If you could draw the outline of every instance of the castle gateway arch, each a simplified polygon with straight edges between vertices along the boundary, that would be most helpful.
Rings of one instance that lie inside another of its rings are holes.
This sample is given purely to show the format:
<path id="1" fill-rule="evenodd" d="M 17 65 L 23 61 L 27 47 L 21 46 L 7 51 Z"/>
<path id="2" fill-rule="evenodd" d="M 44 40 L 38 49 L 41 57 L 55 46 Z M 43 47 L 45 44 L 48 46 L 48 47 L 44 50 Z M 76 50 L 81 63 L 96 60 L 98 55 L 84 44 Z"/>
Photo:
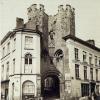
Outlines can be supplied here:
<path id="1" fill-rule="evenodd" d="M 60 86 L 59 73 L 54 71 L 47 71 L 43 74 L 41 84 L 41 92 L 43 97 L 46 98 L 60 98 Z"/>

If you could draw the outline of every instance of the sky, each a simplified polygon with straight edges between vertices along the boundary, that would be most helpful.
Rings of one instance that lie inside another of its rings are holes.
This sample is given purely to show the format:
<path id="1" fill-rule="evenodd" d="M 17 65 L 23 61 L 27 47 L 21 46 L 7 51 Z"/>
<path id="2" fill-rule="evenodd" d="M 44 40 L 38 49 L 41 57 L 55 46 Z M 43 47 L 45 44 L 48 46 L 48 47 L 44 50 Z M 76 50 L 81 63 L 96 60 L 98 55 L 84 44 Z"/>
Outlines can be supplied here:
<path id="1" fill-rule="evenodd" d="M 7 32 L 10 31 L 15 28 L 16 24 L 16 17 L 20 17 L 24 19 L 26 23 L 27 19 L 27 8 L 31 6 L 29 5 L 36 4 L 44 4 L 45 8 L 45 12 L 49 15 L 53 15 L 57 13 L 58 9 L 58 5 L 64 5 L 64 8 L 66 4 L 70 4 L 71 6 L 75 8 L 75 22 L 76 36 L 84 40 L 93 39 L 95 40 L 96 46 L 100 48 L 100 0 L 0 0 L 0 39 L 2 39 Z"/>

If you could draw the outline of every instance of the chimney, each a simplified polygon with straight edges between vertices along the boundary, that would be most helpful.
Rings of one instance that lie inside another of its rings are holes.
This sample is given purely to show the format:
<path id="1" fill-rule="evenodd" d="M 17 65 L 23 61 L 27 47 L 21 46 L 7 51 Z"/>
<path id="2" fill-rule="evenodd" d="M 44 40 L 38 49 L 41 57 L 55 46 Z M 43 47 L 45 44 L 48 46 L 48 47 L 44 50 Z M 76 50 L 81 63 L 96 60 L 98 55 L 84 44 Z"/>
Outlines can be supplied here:
<path id="1" fill-rule="evenodd" d="M 95 46 L 95 41 L 90 39 L 85 42 L 88 42 L 90 44 Z"/>
<path id="2" fill-rule="evenodd" d="M 18 18 L 17 16 L 16 21 L 16 28 L 23 28 L 24 22 L 25 21 L 21 18 Z"/>

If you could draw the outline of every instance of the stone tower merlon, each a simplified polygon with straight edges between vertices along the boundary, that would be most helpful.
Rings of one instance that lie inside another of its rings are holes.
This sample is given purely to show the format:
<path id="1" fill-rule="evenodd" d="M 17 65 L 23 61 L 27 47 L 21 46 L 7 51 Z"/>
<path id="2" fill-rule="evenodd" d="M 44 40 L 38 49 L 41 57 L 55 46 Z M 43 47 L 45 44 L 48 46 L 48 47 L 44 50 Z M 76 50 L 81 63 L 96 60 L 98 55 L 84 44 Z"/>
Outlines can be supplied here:
<path id="1" fill-rule="evenodd" d="M 64 11 L 63 5 L 59 5 L 58 8 L 58 12 L 63 11 Z"/>
<path id="2" fill-rule="evenodd" d="M 45 11 L 44 6 L 45 5 L 40 4 L 40 9 L 39 7 L 40 11 L 44 11 L 43 12 Z"/>
<path id="3" fill-rule="evenodd" d="M 59 31 L 63 31 L 59 34 L 63 33 L 62 34 L 62 37 L 70 34 L 74 36 L 75 36 L 75 9 L 69 5 L 66 5 L 64 9 L 63 5 L 59 5 L 58 8 L 58 12 L 55 16 L 49 17 L 49 24 L 50 28 L 49 26 L 49 31 L 53 30 L 57 32 L 55 33 L 58 34 Z M 55 30 L 59 30 L 58 32 Z"/>
<path id="4" fill-rule="evenodd" d="M 44 14 L 45 8 L 44 10 L 44 5 L 40 4 L 39 7 L 40 8 L 37 8 L 37 4 L 33 4 L 28 8 L 27 9 L 28 13 L 27 11 L 28 18 L 29 20 L 36 16 L 41 12 L 43 12 Z"/>

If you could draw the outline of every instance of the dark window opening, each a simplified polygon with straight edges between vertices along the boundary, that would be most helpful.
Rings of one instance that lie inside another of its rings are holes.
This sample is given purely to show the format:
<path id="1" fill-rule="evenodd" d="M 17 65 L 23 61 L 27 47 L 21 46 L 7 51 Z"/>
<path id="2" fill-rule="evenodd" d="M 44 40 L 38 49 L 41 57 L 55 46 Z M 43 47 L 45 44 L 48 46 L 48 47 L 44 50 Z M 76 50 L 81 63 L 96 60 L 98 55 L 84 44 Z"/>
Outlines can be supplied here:
<path id="1" fill-rule="evenodd" d="M 75 75 L 76 79 L 79 79 L 79 65 L 77 64 L 75 64 Z"/>
<path id="2" fill-rule="evenodd" d="M 79 57 L 78 53 L 78 49 L 76 48 L 74 49 L 75 55 L 75 60 L 78 60 L 79 59 L 78 55 Z"/>
<path id="3" fill-rule="evenodd" d="M 25 64 L 28 64 L 28 60 L 29 59 L 25 58 Z"/>
<path id="4" fill-rule="evenodd" d="M 84 78 L 86 81 L 87 77 L 87 68 L 88 67 L 84 66 Z"/>
<path id="5" fill-rule="evenodd" d="M 30 54 L 26 54 L 25 57 L 25 64 L 32 64 L 32 55 Z"/>
<path id="6" fill-rule="evenodd" d="M 82 97 L 84 96 L 88 96 L 89 94 L 89 84 L 84 84 L 82 83 L 81 85 Z"/>
<path id="7" fill-rule="evenodd" d="M 42 94 L 44 98 L 59 98 L 60 96 L 60 85 L 58 77 L 54 75 L 50 75 L 52 76 L 47 76 L 44 80 L 42 86 L 43 86 L 42 89 Z"/>

